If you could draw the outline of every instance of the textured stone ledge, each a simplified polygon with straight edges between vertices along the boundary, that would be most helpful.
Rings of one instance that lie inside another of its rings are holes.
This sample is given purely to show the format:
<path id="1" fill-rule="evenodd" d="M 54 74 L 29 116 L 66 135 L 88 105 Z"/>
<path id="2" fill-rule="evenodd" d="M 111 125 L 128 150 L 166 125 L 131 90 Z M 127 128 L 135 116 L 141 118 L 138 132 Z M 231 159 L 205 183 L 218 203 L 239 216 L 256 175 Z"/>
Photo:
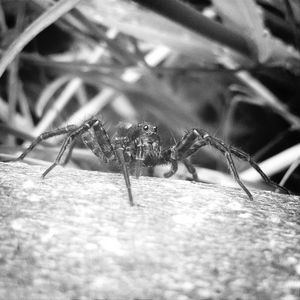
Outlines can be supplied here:
<path id="1" fill-rule="evenodd" d="M 23 163 L 0 163 L 0 299 L 182 299 L 298 299 L 300 293 L 300 197 L 253 191 L 254 201 L 250 202 L 241 190 L 177 180 L 143 177 L 139 179 L 132 178 L 134 201 L 140 205 L 132 208 L 128 205 L 127 192 L 122 175 L 77 170 L 58 167 L 44 180 L 39 178 L 45 167 L 27 165 Z"/>

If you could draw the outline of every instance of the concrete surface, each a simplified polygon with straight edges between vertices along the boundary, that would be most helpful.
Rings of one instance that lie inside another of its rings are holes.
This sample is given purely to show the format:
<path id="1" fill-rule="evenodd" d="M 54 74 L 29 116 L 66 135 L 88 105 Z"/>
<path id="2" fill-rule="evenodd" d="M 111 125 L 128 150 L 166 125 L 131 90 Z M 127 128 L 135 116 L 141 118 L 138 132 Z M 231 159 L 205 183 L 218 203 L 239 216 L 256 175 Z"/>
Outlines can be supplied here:
<path id="1" fill-rule="evenodd" d="M 268 192 L 253 191 L 254 201 L 250 201 L 239 188 L 226 188 L 218 186 L 168 179 L 142 177 L 138 180 L 131 177 L 134 199 L 140 206 L 132 207 L 128 206 L 127 193 L 122 175 L 77 170 L 58 167 L 43 181 L 40 177 L 45 167 L 27 165 L 23 163 L 0 163 L 0 299 L 177 299 L 181 300 L 196 299 L 272 299 L 293 300 L 300 299 L 300 198 Z"/>

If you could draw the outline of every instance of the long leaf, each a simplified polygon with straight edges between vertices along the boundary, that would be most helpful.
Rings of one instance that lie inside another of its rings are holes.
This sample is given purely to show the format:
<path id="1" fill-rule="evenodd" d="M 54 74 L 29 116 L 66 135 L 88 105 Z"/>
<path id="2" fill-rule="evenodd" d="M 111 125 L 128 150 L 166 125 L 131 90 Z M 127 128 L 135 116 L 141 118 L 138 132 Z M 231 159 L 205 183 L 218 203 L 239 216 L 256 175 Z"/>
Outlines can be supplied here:
<path id="1" fill-rule="evenodd" d="M 212 0 L 213 3 L 221 17 L 223 22 L 226 27 L 233 29 L 239 33 L 243 34 L 253 41 L 257 51 L 258 57 L 260 61 L 264 61 L 269 54 L 270 49 L 268 49 L 266 40 L 263 37 L 263 33 L 265 28 L 261 12 L 257 4 L 252 0 L 243 1 L 237 0 L 226 1 L 218 0 Z"/>
<path id="2" fill-rule="evenodd" d="M 38 116 L 42 116 L 43 112 L 49 101 L 58 90 L 73 77 L 71 76 L 67 75 L 65 76 L 61 76 L 56 79 L 44 88 L 44 89 L 36 102 L 35 107 L 35 111 Z"/>
<path id="3" fill-rule="evenodd" d="M 212 36 L 208 37 L 209 33 L 214 32 L 218 37 L 222 36 L 222 26 L 206 18 L 199 13 L 196 15 L 200 18 L 203 25 L 199 30 L 203 29 L 203 34 L 198 34 L 194 31 L 187 28 L 178 21 L 174 22 L 170 16 L 167 18 L 141 6 L 143 5 L 148 6 L 154 5 L 154 1 L 136 1 L 142 5 L 138 5 L 132 1 L 123 1 L 108 0 L 104 1 L 84 1 L 77 7 L 81 12 L 94 20 L 106 26 L 115 28 L 122 32 L 155 45 L 164 45 L 178 52 L 198 59 L 200 58 L 208 64 L 213 64 L 218 62 L 218 58 L 223 52 L 221 48 L 222 44 Z M 233 43 L 236 43 L 241 51 L 230 50 L 234 48 L 226 48 L 228 53 L 234 56 L 238 56 L 239 60 L 248 63 L 252 62 L 249 58 L 251 52 L 243 41 L 243 36 L 239 35 L 237 39 L 234 33 L 225 29 L 227 35 Z M 188 21 L 190 16 L 184 14 L 181 10 L 177 10 L 177 14 L 181 14 L 183 20 Z M 169 8 L 175 4 L 180 5 L 179 1 L 168 1 Z M 216 25 L 219 29 L 217 32 L 213 30 Z M 167 1 L 161 1 L 163 7 Z M 159 1 L 155 1 L 157 6 Z"/>
<path id="4" fill-rule="evenodd" d="M 53 5 L 50 9 L 46 11 L 26 28 L 18 38 L 12 42 L 12 43 L 4 53 L 0 61 L 0 78 L 4 72 L 7 67 L 29 42 L 42 31 L 58 19 L 77 5 L 81 0 L 61 0 Z"/>
<path id="5" fill-rule="evenodd" d="M 248 39 L 252 41 L 256 48 L 258 61 L 262 63 L 272 63 L 280 61 L 281 63 L 287 61 L 292 58 L 300 59 L 300 53 L 290 45 L 288 46 L 278 39 L 272 36 L 264 24 L 264 13 L 260 6 L 257 5 L 254 0 L 241 1 L 237 0 L 226 1 L 220 0 L 213 0 L 213 3 L 221 17 L 224 23 L 228 28 L 236 31 L 240 34 L 244 34 Z"/>

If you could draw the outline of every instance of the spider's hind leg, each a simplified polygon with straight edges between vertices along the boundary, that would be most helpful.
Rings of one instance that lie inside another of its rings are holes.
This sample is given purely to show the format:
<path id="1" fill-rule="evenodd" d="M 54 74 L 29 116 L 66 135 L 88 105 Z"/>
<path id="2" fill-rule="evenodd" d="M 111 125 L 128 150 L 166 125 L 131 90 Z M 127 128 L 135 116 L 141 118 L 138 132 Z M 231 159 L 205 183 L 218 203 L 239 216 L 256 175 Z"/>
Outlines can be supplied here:
<path id="1" fill-rule="evenodd" d="M 198 182 L 200 182 L 197 172 L 195 168 L 192 164 L 188 159 L 184 159 L 183 162 L 188 171 L 192 176 L 193 177 L 193 181 Z"/>
<path id="2" fill-rule="evenodd" d="M 75 130 L 73 129 L 65 139 L 57 156 L 54 163 L 42 174 L 42 178 L 44 178 L 53 168 L 59 164 L 62 157 L 67 148 L 71 146 L 72 147 L 72 145 L 74 141 L 77 136 L 81 136 L 84 132 L 88 131 L 95 122 L 95 120 L 93 119 L 91 119 L 79 127 L 77 128 L 75 125 Z M 69 153 L 71 156 L 72 149 L 72 148 L 71 148 Z M 67 155 L 67 159 L 68 157 L 70 155 Z"/>
<path id="3" fill-rule="evenodd" d="M 193 165 L 189 162 L 188 157 L 190 156 L 200 148 L 205 145 L 207 145 L 205 141 L 198 140 L 199 135 L 197 130 L 193 129 L 186 133 L 177 144 L 164 151 L 162 155 L 163 159 L 163 162 L 171 163 L 171 167 L 170 171 L 164 174 L 164 177 L 168 178 L 172 176 L 177 172 L 178 166 L 178 161 L 182 161 L 187 169 L 192 175 L 194 181 L 199 181 L 199 179 L 196 170 Z"/>
<path id="4" fill-rule="evenodd" d="M 75 145 L 75 140 L 73 140 L 70 145 L 69 148 L 68 152 L 65 157 L 62 163 L 60 164 L 64 166 L 71 160 L 72 155 Z"/>
<path id="5" fill-rule="evenodd" d="M 240 178 L 235 166 L 234 162 L 232 158 L 231 151 L 231 150 L 229 147 L 224 153 L 226 159 L 231 172 L 233 174 L 234 178 L 236 181 L 244 191 L 246 193 L 250 200 L 253 200 L 253 196 L 252 195 L 245 185 L 243 183 Z"/>
<path id="6" fill-rule="evenodd" d="M 256 170 L 267 184 L 274 187 L 275 189 L 279 189 L 283 192 L 287 194 L 290 194 L 289 190 L 282 186 L 272 181 L 262 170 L 259 166 L 252 158 L 250 155 L 236 148 L 232 147 L 231 148 L 231 152 L 239 158 L 245 161 L 248 161 L 251 166 Z"/>
<path id="7" fill-rule="evenodd" d="M 63 128 L 59 128 L 51 131 L 45 132 L 41 134 L 34 140 L 32 142 L 28 147 L 28 148 L 24 150 L 24 151 L 20 156 L 13 160 L 10 161 L 19 161 L 24 159 L 38 144 L 45 140 L 49 139 L 49 138 L 65 134 L 69 133 L 75 130 L 76 130 L 77 126 L 73 125 L 70 125 Z"/>
<path id="8" fill-rule="evenodd" d="M 253 200 L 253 196 L 241 180 L 238 173 L 234 162 L 231 153 L 235 154 L 232 150 L 232 146 L 228 146 L 221 140 L 216 138 L 209 135 L 206 131 L 202 130 L 194 130 L 194 134 L 195 132 L 198 136 L 198 139 L 194 146 L 196 150 L 205 145 L 210 145 L 214 148 L 222 153 L 225 157 L 229 168 L 234 178 L 239 185 L 244 191 L 246 193 L 250 200 Z"/>
<path id="9" fill-rule="evenodd" d="M 176 160 L 171 160 L 170 163 L 171 163 L 171 167 L 170 171 L 167 172 L 163 174 L 165 178 L 168 178 L 172 176 L 177 172 L 178 168 L 178 164 Z"/>
<path id="10" fill-rule="evenodd" d="M 62 157 L 68 146 L 72 144 L 74 139 L 76 135 L 71 133 L 72 134 L 68 135 L 66 139 L 65 139 L 63 144 L 56 158 L 54 163 L 48 168 L 46 169 L 42 175 L 42 178 L 44 178 L 53 168 L 59 164 Z"/>

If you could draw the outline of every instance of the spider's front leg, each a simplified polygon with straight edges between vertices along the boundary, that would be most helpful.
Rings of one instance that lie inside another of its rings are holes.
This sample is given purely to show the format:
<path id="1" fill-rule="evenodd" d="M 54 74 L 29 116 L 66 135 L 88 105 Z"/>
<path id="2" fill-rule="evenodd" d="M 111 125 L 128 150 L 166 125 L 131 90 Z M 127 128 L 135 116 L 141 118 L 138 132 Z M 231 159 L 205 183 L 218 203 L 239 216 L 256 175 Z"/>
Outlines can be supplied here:
<path id="1" fill-rule="evenodd" d="M 128 192 L 129 202 L 131 206 L 134 206 L 133 197 L 132 192 L 131 185 L 128 168 L 125 161 L 124 156 L 124 150 L 122 147 L 118 147 L 115 151 L 116 156 L 119 162 L 122 167 L 123 174 Z"/>
<path id="2" fill-rule="evenodd" d="M 122 138 L 115 138 L 114 143 L 111 142 L 111 140 L 103 126 L 102 122 L 100 120 L 96 119 L 92 125 L 91 123 L 91 130 L 84 132 L 81 136 L 82 140 L 89 149 L 102 161 L 107 162 L 113 160 L 117 160 L 122 167 L 122 170 L 128 192 L 128 196 L 130 205 L 132 206 L 134 205 L 128 168 L 125 161 L 124 154 L 124 142 Z"/>

